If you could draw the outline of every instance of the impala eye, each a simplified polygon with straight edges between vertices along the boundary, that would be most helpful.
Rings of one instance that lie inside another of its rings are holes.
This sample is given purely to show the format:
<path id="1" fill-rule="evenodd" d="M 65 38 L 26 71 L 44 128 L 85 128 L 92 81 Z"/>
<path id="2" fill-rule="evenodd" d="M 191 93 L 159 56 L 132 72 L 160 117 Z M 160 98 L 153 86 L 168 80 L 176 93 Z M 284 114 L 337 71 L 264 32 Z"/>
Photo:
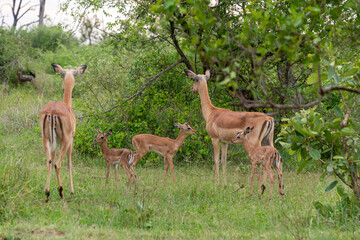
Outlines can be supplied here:
<path id="1" fill-rule="evenodd" d="M 102 139 L 104 139 L 103 135 L 101 138 Z"/>
<path id="2" fill-rule="evenodd" d="M 240 139 L 240 136 L 237 136 L 237 139 Z"/>
<path id="3" fill-rule="evenodd" d="M 191 130 L 191 128 L 189 127 L 186 129 Z"/>

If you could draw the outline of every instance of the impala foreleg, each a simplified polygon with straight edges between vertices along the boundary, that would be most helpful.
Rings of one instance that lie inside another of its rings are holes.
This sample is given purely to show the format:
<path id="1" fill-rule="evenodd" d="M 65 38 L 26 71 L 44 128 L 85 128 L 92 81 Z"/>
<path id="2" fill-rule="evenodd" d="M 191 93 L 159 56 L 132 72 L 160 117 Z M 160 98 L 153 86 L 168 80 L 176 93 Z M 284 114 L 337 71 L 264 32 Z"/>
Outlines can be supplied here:
<path id="1" fill-rule="evenodd" d="M 223 185 L 225 186 L 227 184 L 226 177 L 226 168 L 227 156 L 228 144 L 226 143 L 222 143 L 222 149 L 221 160 L 223 172 Z"/>
<path id="2" fill-rule="evenodd" d="M 219 140 L 217 139 L 212 139 L 213 148 L 214 152 L 215 169 L 215 179 L 217 184 L 219 184 L 219 147 L 220 149 L 219 144 Z"/>
<path id="3" fill-rule="evenodd" d="M 167 174 L 169 167 L 169 162 L 167 158 L 165 156 L 164 159 L 164 185 L 166 184 L 167 180 Z"/>
<path id="4" fill-rule="evenodd" d="M 174 185 L 176 185 L 175 175 L 174 166 L 172 159 L 172 157 L 169 157 L 168 160 L 168 162 L 172 172 L 173 182 L 174 180 Z"/>
<path id="5" fill-rule="evenodd" d="M 110 169 L 111 165 L 109 164 L 107 164 L 106 178 L 106 184 L 108 184 L 108 181 L 110 173 Z"/>
<path id="6" fill-rule="evenodd" d="M 117 190 L 119 189 L 118 185 L 118 181 L 117 174 L 118 164 L 115 164 L 114 169 L 114 174 L 115 182 Z"/>
<path id="7" fill-rule="evenodd" d="M 253 180 L 255 173 L 255 172 L 257 165 L 254 161 L 252 164 L 251 176 L 250 187 L 250 195 L 252 195 L 253 191 Z"/>

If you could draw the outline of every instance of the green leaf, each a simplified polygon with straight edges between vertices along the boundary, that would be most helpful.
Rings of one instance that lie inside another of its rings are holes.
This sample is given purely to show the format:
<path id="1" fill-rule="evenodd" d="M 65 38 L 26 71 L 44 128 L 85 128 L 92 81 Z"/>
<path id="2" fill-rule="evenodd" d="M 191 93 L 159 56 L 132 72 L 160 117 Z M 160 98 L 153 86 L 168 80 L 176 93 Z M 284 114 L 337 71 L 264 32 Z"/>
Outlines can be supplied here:
<path id="1" fill-rule="evenodd" d="M 333 78 L 334 74 L 334 67 L 330 67 L 330 69 L 328 75 L 328 80 L 331 80 Z"/>
<path id="2" fill-rule="evenodd" d="M 312 136 L 314 135 L 310 133 L 307 129 L 303 128 L 301 124 L 298 122 L 294 122 L 294 124 L 293 124 L 296 131 L 297 131 L 304 136 L 306 135 L 308 136 Z"/>
<path id="3" fill-rule="evenodd" d="M 354 69 L 351 69 L 346 72 L 341 76 L 345 77 L 348 77 L 353 75 L 359 70 L 356 68 L 352 68 Z"/>
<path id="4" fill-rule="evenodd" d="M 308 161 L 304 160 L 303 160 L 299 166 L 299 168 L 297 170 L 297 174 L 300 174 L 302 172 Z"/>
<path id="5" fill-rule="evenodd" d="M 334 108 L 334 112 L 337 117 L 342 117 L 342 112 L 339 106 L 335 106 Z"/>
<path id="6" fill-rule="evenodd" d="M 327 186 L 325 190 L 325 192 L 327 192 L 331 190 L 337 185 L 338 181 L 336 180 L 334 181 Z"/>
<path id="7" fill-rule="evenodd" d="M 341 132 L 343 135 L 348 136 L 354 135 L 356 132 L 353 128 L 349 127 L 346 127 L 342 129 Z"/>
<path id="8" fill-rule="evenodd" d="M 282 141 L 278 142 L 282 145 L 282 147 L 287 149 L 291 147 L 291 144 L 284 142 L 280 142 Z"/>
<path id="9" fill-rule="evenodd" d="M 312 158 L 316 160 L 319 160 L 321 156 L 321 152 L 319 150 L 311 148 L 309 152 L 309 154 L 311 157 Z"/>
<path id="10" fill-rule="evenodd" d="M 318 79 L 318 74 L 316 73 L 312 73 L 307 79 L 306 83 L 310 85 L 317 83 Z"/>
<path id="11" fill-rule="evenodd" d="M 346 196 L 346 194 L 344 190 L 341 186 L 338 186 L 337 188 L 337 192 L 340 197 L 342 197 Z"/>

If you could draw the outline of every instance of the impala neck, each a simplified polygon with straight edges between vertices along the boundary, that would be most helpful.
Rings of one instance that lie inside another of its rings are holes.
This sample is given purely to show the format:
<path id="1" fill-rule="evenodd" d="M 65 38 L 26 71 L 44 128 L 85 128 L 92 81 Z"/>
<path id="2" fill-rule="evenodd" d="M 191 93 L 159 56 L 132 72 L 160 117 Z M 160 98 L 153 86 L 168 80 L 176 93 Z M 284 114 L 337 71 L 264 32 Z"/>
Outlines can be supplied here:
<path id="1" fill-rule="evenodd" d="M 72 90 L 70 89 L 65 89 L 64 91 L 64 95 L 63 102 L 67 105 L 71 107 L 72 107 Z"/>
<path id="2" fill-rule="evenodd" d="M 107 140 L 103 142 L 101 142 L 101 145 L 100 145 L 102 153 L 105 154 L 109 149 L 107 145 Z"/>
<path id="3" fill-rule="evenodd" d="M 203 80 L 199 83 L 200 85 L 199 92 L 201 103 L 202 112 L 205 120 L 207 123 L 210 114 L 215 108 L 212 104 L 208 93 L 207 82 Z"/>
<path id="4" fill-rule="evenodd" d="M 251 144 L 248 139 L 244 139 L 242 143 L 243 143 L 244 148 L 248 156 L 251 158 L 252 155 L 256 147 Z"/>
<path id="5" fill-rule="evenodd" d="M 74 85 L 74 80 L 72 76 L 69 76 L 69 73 L 65 75 L 64 82 L 64 93 L 63 102 L 67 105 L 71 107 L 72 107 L 72 89 Z"/>
<path id="6" fill-rule="evenodd" d="M 175 140 L 175 145 L 177 149 L 178 150 L 183 144 L 185 140 L 187 134 L 182 130 L 181 129 L 178 136 Z"/>

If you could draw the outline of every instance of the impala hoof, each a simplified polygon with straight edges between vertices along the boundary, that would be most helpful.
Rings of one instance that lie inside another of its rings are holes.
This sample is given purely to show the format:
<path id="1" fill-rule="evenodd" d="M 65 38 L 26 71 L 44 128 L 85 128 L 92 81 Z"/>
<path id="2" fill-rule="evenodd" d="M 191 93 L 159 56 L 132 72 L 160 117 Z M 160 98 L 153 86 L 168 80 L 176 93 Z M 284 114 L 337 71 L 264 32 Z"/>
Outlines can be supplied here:
<path id="1" fill-rule="evenodd" d="M 45 193 L 46 197 L 46 200 L 44 201 L 48 202 L 49 201 L 50 191 L 47 191 L 46 189 Z"/>
<path id="2" fill-rule="evenodd" d="M 62 186 L 58 188 L 59 194 L 62 199 L 63 197 L 63 190 Z"/>
<path id="3" fill-rule="evenodd" d="M 265 185 L 261 185 L 261 191 L 262 189 L 261 194 L 263 194 L 266 188 Z"/>

